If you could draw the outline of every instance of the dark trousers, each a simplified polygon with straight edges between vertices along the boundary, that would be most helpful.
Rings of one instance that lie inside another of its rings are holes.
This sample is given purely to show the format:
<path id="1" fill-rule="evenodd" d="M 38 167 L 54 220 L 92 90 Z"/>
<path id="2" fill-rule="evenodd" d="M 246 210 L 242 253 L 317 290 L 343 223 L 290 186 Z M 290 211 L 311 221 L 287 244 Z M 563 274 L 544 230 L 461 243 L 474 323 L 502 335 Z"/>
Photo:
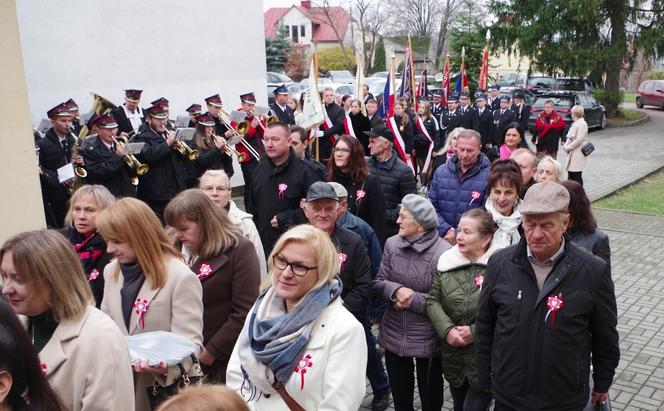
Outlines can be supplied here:
<path id="1" fill-rule="evenodd" d="M 514 409 L 504 405 L 496 401 L 494 409 L 494 411 L 518 411 Z"/>
<path id="2" fill-rule="evenodd" d="M 450 390 L 454 403 L 454 411 L 486 411 L 491 401 L 491 395 L 478 392 L 470 388 L 467 378 L 460 387 L 455 387 L 450 384 Z"/>
<path id="3" fill-rule="evenodd" d="M 424 358 L 402 357 L 386 350 L 385 359 L 394 405 L 396 411 L 414 411 L 414 372 L 416 367 L 418 390 L 423 411 L 438 411 L 442 410 L 444 385 L 442 371 L 442 365 L 440 357 Z"/>
<path id="4" fill-rule="evenodd" d="M 252 183 L 252 178 L 255 170 L 258 164 L 259 163 L 253 160 L 246 163 L 241 163 L 241 170 L 243 175 L 244 183 L 244 193 L 243 197 L 244 201 L 244 207 L 246 211 L 249 202 L 248 198 Z"/>
<path id="5" fill-rule="evenodd" d="M 374 393 L 386 390 L 390 385 L 385 369 L 382 362 L 382 356 L 376 345 L 376 341 L 375 337 L 371 331 L 371 322 L 367 319 L 363 319 L 359 321 L 363 324 L 368 351 L 366 374 Z"/>
<path id="6" fill-rule="evenodd" d="M 574 181 L 578 182 L 579 184 L 583 185 L 582 172 L 568 172 L 568 179 Z"/>

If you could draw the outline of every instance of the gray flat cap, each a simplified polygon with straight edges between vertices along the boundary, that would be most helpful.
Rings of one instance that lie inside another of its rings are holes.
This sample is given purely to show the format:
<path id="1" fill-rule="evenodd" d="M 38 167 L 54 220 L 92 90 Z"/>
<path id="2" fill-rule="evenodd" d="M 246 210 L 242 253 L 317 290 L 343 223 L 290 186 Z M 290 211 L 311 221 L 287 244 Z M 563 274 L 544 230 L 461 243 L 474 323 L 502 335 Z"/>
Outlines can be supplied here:
<path id="1" fill-rule="evenodd" d="M 401 200 L 401 206 L 408 210 L 413 216 L 416 222 L 426 230 L 429 230 L 438 227 L 438 218 L 435 209 L 430 200 L 415 194 L 408 194 Z"/>
<path id="2" fill-rule="evenodd" d="M 313 201 L 323 199 L 329 199 L 338 200 L 337 195 L 332 185 L 326 182 L 319 181 L 312 184 L 307 192 L 306 201 Z"/>
<path id="3" fill-rule="evenodd" d="M 565 187 L 557 183 L 548 181 L 545 181 L 540 183 L 536 183 L 527 190 L 524 200 L 518 210 L 522 214 L 545 214 L 557 212 L 567 212 L 568 210 L 570 199 L 569 193 Z"/>
<path id="4" fill-rule="evenodd" d="M 335 182 L 328 182 L 334 189 L 336 193 L 338 199 L 344 198 L 348 197 L 348 193 L 345 187 L 339 183 Z"/>

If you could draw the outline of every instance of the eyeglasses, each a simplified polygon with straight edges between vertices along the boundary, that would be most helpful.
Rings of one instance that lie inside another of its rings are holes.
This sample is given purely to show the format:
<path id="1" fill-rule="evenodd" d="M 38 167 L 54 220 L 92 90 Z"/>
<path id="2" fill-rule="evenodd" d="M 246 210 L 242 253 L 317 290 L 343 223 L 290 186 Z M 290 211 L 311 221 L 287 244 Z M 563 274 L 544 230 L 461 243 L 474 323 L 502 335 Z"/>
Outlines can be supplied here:
<path id="1" fill-rule="evenodd" d="M 230 191 L 230 189 L 229 187 L 219 186 L 205 186 L 200 189 L 205 192 L 222 191 Z"/>
<path id="2" fill-rule="evenodd" d="M 343 153 L 348 154 L 352 151 L 350 149 L 346 148 L 334 148 L 333 151 L 335 153 Z"/>
<path id="3" fill-rule="evenodd" d="M 289 265 L 292 273 L 297 276 L 302 277 L 304 276 L 311 270 L 317 269 L 317 267 L 308 267 L 298 263 L 293 263 L 289 262 L 285 259 L 279 255 L 273 255 L 273 263 L 275 267 L 281 270 L 285 270 Z"/>

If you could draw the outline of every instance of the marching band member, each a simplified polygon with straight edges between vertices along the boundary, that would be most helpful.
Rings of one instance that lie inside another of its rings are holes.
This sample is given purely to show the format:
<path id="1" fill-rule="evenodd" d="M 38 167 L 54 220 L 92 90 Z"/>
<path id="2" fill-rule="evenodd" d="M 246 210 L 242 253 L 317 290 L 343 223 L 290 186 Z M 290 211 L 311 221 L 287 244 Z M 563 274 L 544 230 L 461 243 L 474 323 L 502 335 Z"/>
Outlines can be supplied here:
<path id="1" fill-rule="evenodd" d="M 293 110 L 287 104 L 288 100 L 289 92 L 287 88 L 283 85 L 281 85 L 274 90 L 274 103 L 269 106 L 277 116 L 280 121 L 286 124 L 291 125 L 295 125 L 295 115 Z"/>
<path id="2" fill-rule="evenodd" d="M 251 92 L 240 96 L 241 106 L 238 110 L 248 114 L 245 120 L 248 124 L 247 130 L 243 138 L 246 144 L 250 145 L 255 153 L 258 153 L 260 157 L 263 157 L 264 151 L 264 146 L 262 142 L 264 132 L 266 127 L 265 121 L 254 116 L 254 111 L 256 103 L 255 93 Z M 248 201 L 249 191 L 253 181 L 253 176 L 259 160 L 253 156 L 245 146 L 241 143 L 236 145 L 237 153 L 243 153 L 245 158 L 240 163 L 245 185 L 244 196 L 245 206 Z M 232 126 L 237 128 L 237 123 L 233 121 Z"/>
<path id="3" fill-rule="evenodd" d="M 125 92 L 125 103 L 111 111 L 111 114 L 118 125 L 119 132 L 129 134 L 133 132 L 137 134 L 141 126 L 145 124 L 144 114 L 142 109 L 139 106 L 142 90 L 128 89 Z"/>
<path id="4" fill-rule="evenodd" d="M 208 114 L 201 114 L 195 118 L 196 124 L 196 132 L 192 141 L 187 143 L 191 148 L 199 150 L 200 154 L 198 158 L 193 161 L 193 174 L 187 183 L 187 187 L 191 188 L 197 186 L 199 177 L 207 170 L 212 169 L 222 169 L 228 174 L 232 176 L 233 172 L 233 166 L 232 159 L 229 154 L 225 151 L 226 145 L 226 139 L 221 136 L 214 136 L 213 133 L 215 124 L 213 118 Z"/>
<path id="5" fill-rule="evenodd" d="M 151 102 L 151 105 L 154 106 L 158 105 L 162 107 L 168 114 L 169 110 L 169 100 L 164 97 L 159 97 L 159 98 Z"/>
<path id="6" fill-rule="evenodd" d="M 47 112 L 53 126 L 46 132 L 44 137 L 37 141 L 37 146 L 39 150 L 39 162 L 42 173 L 42 188 L 44 196 L 50 205 L 55 219 L 56 228 L 62 228 L 67 210 L 67 205 L 70 195 L 68 190 L 74 179 L 67 180 L 60 183 L 58 177 L 58 169 L 73 161 L 80 166 L 84 164 L 83 157 L 77 154 L 72 155 L 72 150 L 79 141 L 71 132 L 72 116 L 67 106 L 61 103 Z"/>
<path id="7" fill-rule="evenodd" d="M 168 118 L 168 112 L 162 106 L 156 105 L 146 110 L 148 115 L 146 119 L 148 125 L 143 132 L 136 136 L 132 141 L 145 143 L 141 151 L 136 156 L 141 162 L 147 164 L 150 168 L 149 172 L 142 176 L 137 193 L 138 198 L 146 202 L 158 217 L 162 218 L 165 206 L 172 198 L 185 188 L 186 166 L 187 157 L 176 149 L 180 143 L 175 142 L 173 133 L 166 131 L 166 125 Z"/>
<path id="8" fill-rule="evenodd" d="M 202 114 L 202 108 L 200 104 L 195 104 L 190 105 L 186 110 L 190 118 L 190 123 L 189 121 L 188 127 L 192 128 L 196 126 L 196 117 Z"/>
<path id="9" fill-rule="evenodd" d="M 97 132 L 97 136 L 87 143 L 86 148 L 82 153 L 85 160 L 87 174 L 86 183 L 91 184 L 99 184 L 105 186 L 115 197 L 136 197 L 136 187 L 130 182 L 135 173 L 124 161 L 125 151 L 123 145 L 118 143 L 115 137 L 119 126 L 110 115 L 103 115 L 96 118 L 94 122 Z"/>
<path id="10" fill-rule="evenodd" d="M 228 127 L 222 120 L 221 122 L 222 101 L 218 93 L 205 99 L 207 107 L 207 112 L 214 120 L 215 126 L 214 130 L 214 134 L 221 136 L 227 137 L 226 133 L 230 130 Z"/>
<path id="11" fill-rule="evenodd" d="M 76 102 L 71 98 L 64 103 L 68 108 L 72 116 L 72 124 L 71 129 L 74 135 L 78 136 L 81 130 L 82 126 L 80 122 L 80 117 L 79 108 Z"/>

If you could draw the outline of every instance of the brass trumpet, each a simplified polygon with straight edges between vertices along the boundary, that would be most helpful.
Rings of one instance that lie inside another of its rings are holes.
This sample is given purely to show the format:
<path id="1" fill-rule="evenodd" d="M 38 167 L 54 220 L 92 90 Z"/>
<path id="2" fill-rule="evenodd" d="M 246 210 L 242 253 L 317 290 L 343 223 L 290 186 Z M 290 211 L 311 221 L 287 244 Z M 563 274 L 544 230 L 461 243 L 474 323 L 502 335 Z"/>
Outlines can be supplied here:
<path id="1" fill-rule="evenodd" d="M 246 159 L 246 154 L 238 151 L 234 149 L 231 145 L 227 143 L 224 147 L 223 151 L 230 157 L 232 157 L 234 153 L 237 156 L 238 162 L 244 162 Z M 215 146 L 219 138 L 223 138 L 213 134 L 209 137 L 213 140 L 212 141 Z"/>
<path id="2" fill-rule="evenodd" d="M 184 156 L 185 156 L 191 161 L 196 160 L 200 156 L 200 152 L 188 146 L 185 142 L 180 140 L 173 143 L 173 148 Z M 168 130 L 167 133 L 171 133 Z"/>
<path id="3" fill-rule="evenodd" d="M 123 157 L 123 159 L 128 166 L 133 170 L 135 170 L 136 174 L 140 176 L 145 175 L 149 170 L 149 165 L 140 163 L 140 161 L 135 157 L 133 153 L 126 153 Z M 127 140 L 123 137 L 114 137 L 113 138 L 118 147 L 126 148 Z"/>

